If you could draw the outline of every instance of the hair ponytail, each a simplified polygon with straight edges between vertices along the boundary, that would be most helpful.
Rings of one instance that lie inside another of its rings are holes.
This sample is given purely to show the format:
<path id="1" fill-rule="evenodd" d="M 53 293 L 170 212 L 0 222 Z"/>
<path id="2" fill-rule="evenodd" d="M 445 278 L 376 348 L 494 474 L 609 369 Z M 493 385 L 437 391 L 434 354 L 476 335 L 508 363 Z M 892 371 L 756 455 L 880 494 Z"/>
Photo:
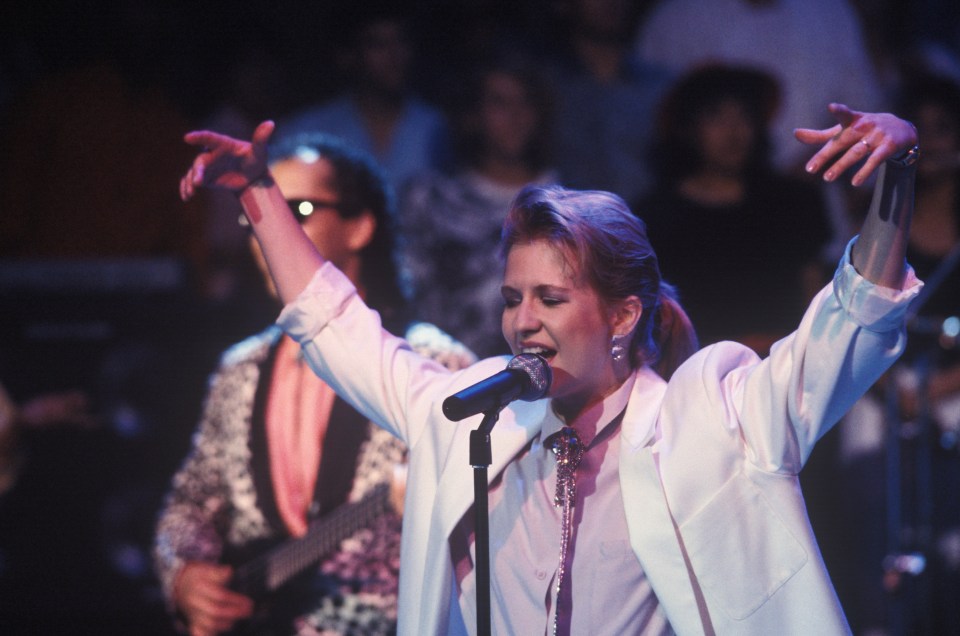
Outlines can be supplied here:
<path id="1" fill-rule="evenodd" d="M 653 336 L 658 354 L 652 365 L 655 371 L 668 381 L 675 370 L 688 358 L 699 349 L 698 339 L 692 322 L 678 301 L 673 286 L 661 281 L 661 288 L 654 323 Z"/>

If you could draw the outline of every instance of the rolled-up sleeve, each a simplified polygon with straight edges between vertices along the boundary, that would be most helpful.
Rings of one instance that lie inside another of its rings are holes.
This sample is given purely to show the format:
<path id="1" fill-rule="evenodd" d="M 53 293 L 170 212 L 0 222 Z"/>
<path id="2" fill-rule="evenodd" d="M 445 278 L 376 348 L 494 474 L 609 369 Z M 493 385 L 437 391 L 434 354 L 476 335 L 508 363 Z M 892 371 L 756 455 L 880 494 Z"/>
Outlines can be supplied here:
<path id="1" fill-rule="evenodd" d="M 836 271 L 833 281 L 815 297 L 796 331 L 773 346 L 769 357 L 755 365 L 737 369 L 727 377 L 725 394 L 734 398 L 742 435 L 755 464 L 765 471 L 797 473 L 806 461 L 814 445 L 899 357 L 906 343 L 905 317 L 910 305 L 923 286 L 909 267 L 902 290 L 897 290 L 873 284 L 857 273 L 850 260 L 851 240 Z"/>
<path id="2" fill-rule="evenodd" d="M 357 290 L 345 275 L 328 262 L 319 268 L 307 286 L 294 301 L 284 307 L 276 322 L 298 343 L 313 339 L 332 319 L 343 312 L 346 304 L 356 295 Z"/>
<path id="3" fill-rule="evenodd" d="M 924 284 L 916 277 L 913 267 L 908 267 L 902 291 L 877 285 L 862 277 L 853 267 L 850 256 L 853 240 L 848 245 L 834 276 L 834 288 L 837 298 L 852 320 L 862 327 L 879 333 L 903 327 L 905 315 L 909 308 L 909 304 L 916 296 Z"/>
<path id="4" fill-rule="evenodd" d="M 300 343 L 306 359 L 313 370 L 356 409 L 412 447 L 423 429 L 439 396 L 450 382 L 451 372 L 436 361 L 417 354 L 404 339 L 384 330 L 378 313 L 365 305 L 353 284 L 333 265 L 326 263 L 318 270 L 302 293 L 282 310 L 277 322 L 293 339 Z"/>

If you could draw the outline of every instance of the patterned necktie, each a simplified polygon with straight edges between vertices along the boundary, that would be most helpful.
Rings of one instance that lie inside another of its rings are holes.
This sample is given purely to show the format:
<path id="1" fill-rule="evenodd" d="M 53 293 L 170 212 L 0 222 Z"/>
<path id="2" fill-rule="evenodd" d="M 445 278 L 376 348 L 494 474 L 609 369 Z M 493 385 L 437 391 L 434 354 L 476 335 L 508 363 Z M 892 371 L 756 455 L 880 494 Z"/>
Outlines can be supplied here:
<path id="1" fill-rule="evenodd" d="M 565 573 L 569 544 L 572 532 L 573 509 L 576 497 L 576 470 L 582 458 L 585 449 L 577 431 L 569 426 L 564 426 L 561 431 L 551 437 L 549 447 L 556 456 L 557 474 L 555 505 L 562 508 L 561 519 L 561 547 L 556 589 L 558 602 L 555 614 L 554 634 L 558 634 L 558 626 L 560 611 L 561 588 Z"/>

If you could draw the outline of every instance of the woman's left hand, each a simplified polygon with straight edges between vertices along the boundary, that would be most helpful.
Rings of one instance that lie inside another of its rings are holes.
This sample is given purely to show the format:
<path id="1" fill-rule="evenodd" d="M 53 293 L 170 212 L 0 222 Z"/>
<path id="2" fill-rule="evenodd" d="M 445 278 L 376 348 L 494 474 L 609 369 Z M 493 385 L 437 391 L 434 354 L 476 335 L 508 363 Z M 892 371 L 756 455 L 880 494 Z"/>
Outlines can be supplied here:
<path id="1" fill-rule="evenodd" d="M 901 155 L 918 143 L 917 129 L 909 122 L 889 113 L 866 113 L 853 110 L 842 104 L 833 103 L 827 107 L 839 123 L 831 128 L 819 130 L 815 129 L 798 128 L 794 132 L 797 139 L 808 144 L 822 144 L 821 149 L 806 163 L 806 170 L 810 173 L 816 173 L 827 167 L 823 177 L 827 181 L 833 181 L 851 167 L 864 160 L 862 167 L 855 173 L 851 181 L 854 186 L 862 185 L 871 174 L 888 158 Z"/>

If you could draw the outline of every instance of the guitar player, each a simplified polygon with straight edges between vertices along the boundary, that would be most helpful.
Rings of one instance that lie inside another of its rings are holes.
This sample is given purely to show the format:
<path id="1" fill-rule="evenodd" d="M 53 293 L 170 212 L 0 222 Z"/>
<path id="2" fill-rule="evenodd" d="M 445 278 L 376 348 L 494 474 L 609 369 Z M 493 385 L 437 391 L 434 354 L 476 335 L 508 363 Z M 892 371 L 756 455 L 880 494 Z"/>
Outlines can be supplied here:
<path id="1" fill-rule="evenodd" d="M 180 627 L 193 636 L 207 636 L 226 632 L 277 633 L 391 633 L 395 631 L 400 519 L 396 509 L 373 515 L 369 503 L 380 485 L 392 482 L 405 453 L 398 440 L 368 422 L 313 374 L 301 359 L 298 346 L 274 326 L 228 349 L 210 380 L 202 416 L 189 453 L 173 480 L 157 525 L 153 556 L 167 602 Z M 391 200 L 380 172 L 370 159 L 330 137 L 313 135 L 278 140 L 270 146 L 270 173 L 317 248 L 349 276 L 389 329 L 405 334 L 412 347 L 453 369 L 470 364 L 475 356 L 433 326 L 408 321 L 394 265 Z M 251 586 L 241 582 L 238 573 L 251 571 L 254 557 L 275 565 L 285 545 L 296 554 L 317 535 L 317 526 L 331 520 L 345 520 L 351 537 L 302 556 L 300 565 L 287 566 L 290 582 L 260 580 Z M 249 244 L 266 281 L 270 280 L 255 238 Z M 274 592 L 260 599 L 262 589 Z"/>

